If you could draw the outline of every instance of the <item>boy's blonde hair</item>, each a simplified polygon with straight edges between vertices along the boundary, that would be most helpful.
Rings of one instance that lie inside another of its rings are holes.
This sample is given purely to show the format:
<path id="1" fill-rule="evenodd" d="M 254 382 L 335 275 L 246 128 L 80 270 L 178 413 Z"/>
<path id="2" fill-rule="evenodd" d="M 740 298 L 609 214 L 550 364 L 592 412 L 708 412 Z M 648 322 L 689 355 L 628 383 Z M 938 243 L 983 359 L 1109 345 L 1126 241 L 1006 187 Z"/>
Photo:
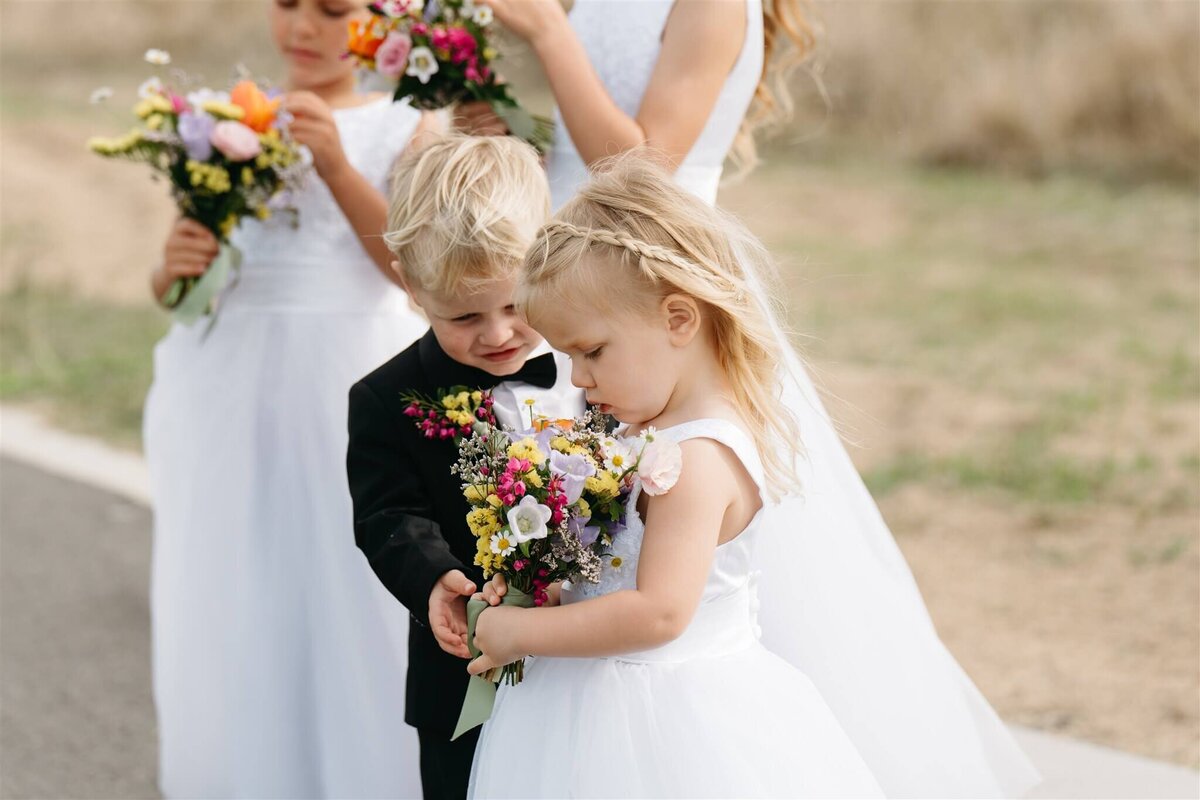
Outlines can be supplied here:
<path id="1" fill-rule="evenodd" d="M 475 137 L 455 134 L 442 137 L 401 157 L 393 175 L 385 241 L 399 263 L 404 278 L 411 287 L 448 295 L 471 294 L 490 281 L 514 276 L 538 228 L 549 216 L 550 201 L 547 181 L 535 149 L 512 136 Z"/>
<path id="2" fill-rule="evenodd" d="M 766 282 L 774 273 L 763 245 L 740 223 L 677 186 L 671 175 L 643 152 L 619 156 L 603 164 L 589 183 L 540 231 L 525 260 L 515 302 L 532 324 L 566 303 L 581 298 L 599 313 L 610 313 L 618 308 L 649 313 L 669 294 L 682 293 L 699 301 L 714 337 L 719 360 L 732 388 L 732 400 L 752 434 L 763 463 L 772 496 L 800 488 L 794 460 L 801 450 L 797 420 L 780 402 L 787 344 L 778 327 Z"/>

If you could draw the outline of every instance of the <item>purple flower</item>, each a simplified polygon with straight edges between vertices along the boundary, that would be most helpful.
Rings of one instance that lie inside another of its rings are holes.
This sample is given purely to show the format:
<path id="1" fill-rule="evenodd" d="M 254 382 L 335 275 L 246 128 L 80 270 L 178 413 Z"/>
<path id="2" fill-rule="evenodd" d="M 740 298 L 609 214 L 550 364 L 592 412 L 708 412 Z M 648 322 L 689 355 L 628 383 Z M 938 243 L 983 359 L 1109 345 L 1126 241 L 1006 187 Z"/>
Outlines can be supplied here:
<path id="1" fill-rule="evenodd" d="M 586 521 L 579 517 L 572 517 L 568 522 L 568 528 L 580 541 L 584 547 L 590 547 L 597 539 L 601 531 L 599 526 L 584 525 Z"/>
<path id="2" fill-rule="evenodd" d="M 179 115 L 177 128 L 189 158 L 201 162 L 207 161 L 211 157 L 213 149 L 210 137 L 215 124 L 214 118 L 204 113 L 196 113 L 189 111 L 184 111 Z"/>
<path id="3" fill-rule="evenodd" d="M 564 454 L 557 451 L 550 451 L 550 467 L 552 474 L 561 476 L 564 493 L 568 504 L 573 504 L 578 501 L 583 491 L 586 479 L 595 474 L 595 467 L 586 456 L 575 454 Z"/>

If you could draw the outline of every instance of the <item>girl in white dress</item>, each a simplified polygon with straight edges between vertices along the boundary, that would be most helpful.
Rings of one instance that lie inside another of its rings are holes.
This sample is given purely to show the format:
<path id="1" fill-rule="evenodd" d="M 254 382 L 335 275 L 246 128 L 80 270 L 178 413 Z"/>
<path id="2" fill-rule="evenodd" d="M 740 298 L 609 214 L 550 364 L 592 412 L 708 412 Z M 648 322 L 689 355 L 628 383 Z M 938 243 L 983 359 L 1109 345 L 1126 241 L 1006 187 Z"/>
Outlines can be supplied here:
<path id="1" fill-rule="evenodd" d="M 767 308 L 759 304 L 753 265 L 737 257 L 733 238 L 745 235 L 646 162 L 628 158 L 596 181 L 544 228 L 528 255 L 517 298 L 532 324 L 556 349 L 572 357 L 572 381 L 587 392 L 588 400 L 635 431 L 651 428 L 682 445 L 678 482 L 664 494 L 647 497 L 636 484 L 627 508 L 627 528 L 619 533 L 597 583 L 561 589 L 562 606 L 531 609 L 497 606 L 480 614 L 475 640 L 484 654 L 470 666 L 473 673 L 532 654 L 523 684 L 503 688 L 476 751 L 471 790 L 473 797 L 883 797 L 869 769 L 812 682 L 758 642 L 751 561 L 770 497 L 797 487 L 793 463 L 798 441 L 794 419 L 776 403 L 781 357 Z"/>
<path id="2" fill-rule="evenodd" d="M 788 366 L 782 401 L 797 417 L 803 442 L 802 499 L 789 499 L 770 511 L 791 535 L 759 537 L 756 566 L 790 563 L 791 571 L 765 569 L 761 579 L 763 643 L 811 677 L 890 797 L 1020 796 L 1039 776 L 982 695 L 939 640 L 909 568 L 846 451 L 800 361 L 783 340 Z M 558 105 L 556 139 L 547 164 L 556 209 L 572 197 L 588 178 L 588 167 L 606 156 L 646 143 L 669 156 L 676 183 L 709 204 L 714 203 L 727 156 L 744 168 L 754 165 L 754 128 L 777 119 L 788 98 L 771 90 L 813 43 L 798 0 L 576 0 L 568 18 L 557 0 L 476 0 L 492 6 L 498 19 L 527 39 L 544 66 Z M 776 339 L 787 339 L 777 325 Z"/>
<path id="3" fill-rule="evenodd" d="M 389 98 L 356 94 L 352 66 L 342 59 L 348 19 L 369 13 L 361 0 L 276 0 L 269 9 L 273 38 L 288 68 L 285 103 L 295 137 L 312 151 L 316 173 L 292 200 L 299 210 L 298 230 L 282 218 L 243 222 L 232 238 L 245 257 L 240 276 L 221 297 L 219 320 L 205 338 L 205 320 L 190 328 L 175 324 L 155 350 L 155 378 L 145 409 L 145 442 L 156 512 L 152 591 L 154 683 L 160 734 L 160 787 L 167 797 L 391 797 L 420 795 L 415 733 L 404 722 L 407 615 L 381 585 L 356 547 L 344 471 L 348 387 L 409 344 L 427 327 L 394 282 L 382 240 L 387 208 L 383 192 L 391 164 L 424 121 L 420 113 Z M 159 298 L 175 278 L 202 273 L 217 250 L 211 233 L 183 220 L 174 227 L 152 284 Z"/>

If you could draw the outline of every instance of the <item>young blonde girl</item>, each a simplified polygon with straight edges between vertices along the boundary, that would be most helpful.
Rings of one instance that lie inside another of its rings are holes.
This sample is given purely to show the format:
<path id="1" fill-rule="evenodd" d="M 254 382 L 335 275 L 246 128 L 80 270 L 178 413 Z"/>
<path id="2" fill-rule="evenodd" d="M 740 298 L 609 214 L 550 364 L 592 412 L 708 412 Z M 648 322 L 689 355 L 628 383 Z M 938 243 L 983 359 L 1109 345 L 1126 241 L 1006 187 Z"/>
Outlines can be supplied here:
<path id="1" fill-rule="evenodd" d="M 590 400 L 634 431 L 650 428 L 681 445 L 682 465 L 677 484 L 664 494 L 645 498 L 636 487 L 627 510 L 628 527 L 617 536 L 598 583 L 563 587 L 559 606 L 528 609 L 499 605 L 482 612 L 475 636 L 483 655 L 469 666 L 472 673 L 532 655 L 523 684 L 503 688 L 476 752 L 471 793 L 477 797 L 664 797 L 873 797 L 886 796 L 1010 796 L 1026 789 L 1034 774 L 984 702 L 968 710 L 959 704 L 961 672 L 919 615 L 888 612 L 905 597 L 861 581 L 862 553 L 826 551 L 816 566 L 855 593 L 873 591 L 868 611 L 884 621 L 883 628 L 846 615 L 863 601 L 814 595 L 798 584 L 771 620 L 804 631 L 804 615 L 823 614 L 817 633 L 842 640 L 821 650 L 835 677 L 818 683 L 759 642 L 756 547 L 762 541 L 782 538 L 797 560 L 816 555 L 772 501 L 796 489 L 801 446 L 793 415 L 783 402 L 788 356 L 767 298 L 765 252 L 743 227 L 675 186 L 664 168 L 630 156 L 599 175 L 543 229 L 526 259 L 517 301 L 536 329 L 572 360 L 572 378 Z M 827 702 L 861 692 L 871 697 L 871 706 Z M 505 590 L 499 579 L 484 593 L 494 605 Z M 764 567 L 787 574 L 797 566 L 788 558 Z M 908 681 L 902 685 L 887 676 L 891 668 Z"/>

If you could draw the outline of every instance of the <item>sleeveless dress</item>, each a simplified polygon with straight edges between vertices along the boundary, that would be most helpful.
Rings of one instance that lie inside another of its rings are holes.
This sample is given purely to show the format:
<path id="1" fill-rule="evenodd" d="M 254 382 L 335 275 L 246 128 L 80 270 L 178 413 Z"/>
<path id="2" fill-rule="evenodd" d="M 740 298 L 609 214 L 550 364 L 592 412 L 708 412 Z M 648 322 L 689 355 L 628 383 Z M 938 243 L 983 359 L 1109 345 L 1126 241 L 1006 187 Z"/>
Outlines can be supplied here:
<path id="1" fill-rule="evenodd" d="M 756 588 L 751 559 L 763 515 L 761 511 L 739 535 L 718 547 L 694 618 L 680 637 L 652 650 L 605 658 L 530 658 L 522 684 L 501 687 L 492 719 L 485 725 L 476 754 L 471 789 L 473 797 L 784 797 L 788 798 L 883 797 L 882 791 L 812 683 L 800 672 L 764 648 L 758 640 Z M 599 583 L 563 589 L 564 604 L 635 587 L 644 527 L 636 508 L 641 485 L 636 485 L 627 505 L 628 525 L 613 545 L 620 566 L 605 562 Z M 764 476 L 752 441 L 737 425 L 721 419 L 701 419 L 658 431 L 660 435 L 680 442 L 698 437 L 716 440 L 734 452 L 762 490 Z"/>
<path id="2" fill-rule="evenodd" d="M 888 797 L 1020 797 L 1041 778 L 992 707 L 941 642 L 910 569 L 845 448 L 801 362 L 777 325 L 776 336 L 786 349 L 787 380 L 781 402 L 796 414 L 806 455 L 800 469 L 804 495 L 786 500 L 766 511 L 756 552 L 764 645 L 811 678 Z M 636 114 L 658 58 L 662 34 L 674 0 L 577 0 L 569 20 L 612 99 L 626 114 Z M 751 101 L 764 66 L 761 0 L 746 0 L 747 26 L 743 48 L 698 139 L 675 174 L 678 184 L 714 205 L 725 159 Z M 547 163 L 555 210 L 571 198 L 587 178 L 587 170 L 558 114 L 555 144 Z"/>
<path id="3" fill-rule="evenodd" d="M 416 734 L 404 724 L 404 677 L 407 661 L 407 612 L 378 582 L 354 542 L 351 503 L 345 478 L 348 390 L 355 381 L 414 341 L 427 327 L 402 293 L 379 272 L 323 182 L 314 174 L 292 200 L 300 212 L 298 230 L 282 218 L 243 222 L 232 238 L 244 258 L 240 277 L 223 294 L 218 320 L 205 339 L 203 319 L 191 328 L 175 324 L 155 349 L 155 377 L 145 407 L 144 436 L 155 509 L 152 597 L 154 684 L 160 735 L 160 787 L 167 797 L 387 797 L 419 795 Z M 417 111 L 386 98 L 332 112 L 351 164 L 383 191 L 391 164 L 407 143 L 421 117 Z"/>

